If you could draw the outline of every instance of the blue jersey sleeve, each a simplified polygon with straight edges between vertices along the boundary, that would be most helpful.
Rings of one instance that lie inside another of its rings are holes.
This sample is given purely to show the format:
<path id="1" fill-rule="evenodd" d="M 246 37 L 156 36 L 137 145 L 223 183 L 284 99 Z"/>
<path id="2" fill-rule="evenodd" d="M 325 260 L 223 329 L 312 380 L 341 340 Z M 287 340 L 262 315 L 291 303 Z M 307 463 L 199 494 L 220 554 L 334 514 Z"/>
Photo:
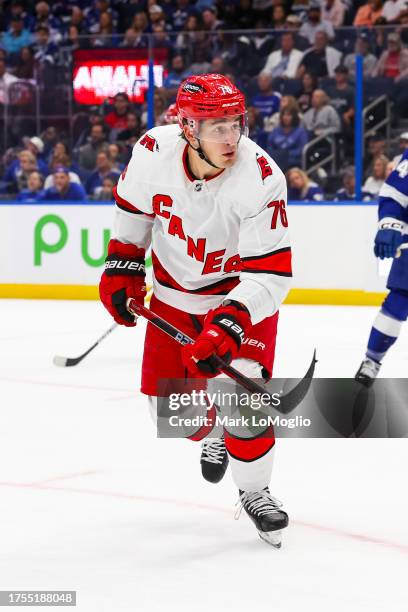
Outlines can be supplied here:
<path id="1" fill-rule="evenodd" d="M 388 217 L 396 218 L 404 222 L 408 222 L 408 150 L 406 150 L 396 168 L 391 173 L 381 188 L 379 195 L 379 220 Z"/>

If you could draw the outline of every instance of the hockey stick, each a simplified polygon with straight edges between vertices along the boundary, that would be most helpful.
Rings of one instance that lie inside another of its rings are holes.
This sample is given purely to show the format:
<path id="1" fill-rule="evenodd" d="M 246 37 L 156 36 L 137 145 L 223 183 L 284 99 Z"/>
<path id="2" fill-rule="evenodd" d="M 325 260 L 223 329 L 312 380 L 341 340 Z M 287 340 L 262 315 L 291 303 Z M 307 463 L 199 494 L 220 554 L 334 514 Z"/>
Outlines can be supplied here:
<path id="1" fill-rule="evenodd" d="M 109 335 L 118 327 L 118 323 L 114 323 L 96 342 L 81 355 L 75 358 L 59 356 L 54 356 L 53 361 L 54 365 L 61 367 L 65 367 L 74 366 L 81 362 L 88 354 L 92 351 Z"/>
<path id="2" fill-rule="evenodd" d="M 139 304 L 136 300 L 129 298 L 127 302 L 128 311 L 137 316 L 142 316 L 172 338 L 181 345 L 193 344 L 194 340 L 184 333 L 146 307 Z M 277 410 L 283 414 L 287 414 L 293 410 L 302 400 L 305 396 L 310 386 L 313 376 L 316 360 L 316 351 L 314 351 L 312 361 L 303 379 L 291 390 L 285 394 L 280 396 L 280 404 Z M 231 366 L 226 364 L 219 357 L 214 355 L 214 356 L 221 371 L 240 384 L 248 391 L 252 393 L 269 394 L 267 389 L 253 380 L 247 377 Z"/>

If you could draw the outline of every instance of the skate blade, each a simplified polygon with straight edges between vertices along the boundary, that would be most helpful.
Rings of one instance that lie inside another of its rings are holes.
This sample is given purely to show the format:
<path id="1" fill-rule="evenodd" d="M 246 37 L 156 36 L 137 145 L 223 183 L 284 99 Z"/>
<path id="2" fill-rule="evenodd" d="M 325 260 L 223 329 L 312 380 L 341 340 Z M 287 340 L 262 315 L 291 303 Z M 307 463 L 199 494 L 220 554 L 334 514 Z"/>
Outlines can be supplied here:
<path id="1" fill-rule="evenodd" d="M 265 532 L 258 530 L 258 534 L 261 539 L 270 545 L 277 549 L 280 549 L 282 544 L 282 537 L 281 532 L 280 530 L 276 531 L 269 532 Z"/>

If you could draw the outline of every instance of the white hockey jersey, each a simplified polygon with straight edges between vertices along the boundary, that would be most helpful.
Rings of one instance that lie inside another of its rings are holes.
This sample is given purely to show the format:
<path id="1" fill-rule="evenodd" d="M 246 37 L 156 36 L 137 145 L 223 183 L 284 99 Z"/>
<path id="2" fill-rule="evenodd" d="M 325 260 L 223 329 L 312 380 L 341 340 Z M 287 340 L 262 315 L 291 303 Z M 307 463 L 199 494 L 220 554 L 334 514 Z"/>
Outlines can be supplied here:
<path id="1" fill-rule="evenodd" d="M 288 292 L 291 274 L 291 256 L 286 213 L 287 190 L 285 177 L 274 161 L 250 139 L 243 137 L 239 143 L 237 160 L 233 166 L 206 180 L 197 180 L 190 174 L 186 161 L 188 144 L 180 136 L 179 126 L 173 125 L 153 128 L 134 145 L 132 157 L 115 188 L 116 214 L 114 237 L 122 242 L 135 244 L 146 249 L 152 247 L 154 293 L 158 299 L 178 309 L 194 314 L 204 314 L 211 308 L 215 308 L 227 297 L 243 303 L 249 310 L 253 325 L 276 311 Z"/>

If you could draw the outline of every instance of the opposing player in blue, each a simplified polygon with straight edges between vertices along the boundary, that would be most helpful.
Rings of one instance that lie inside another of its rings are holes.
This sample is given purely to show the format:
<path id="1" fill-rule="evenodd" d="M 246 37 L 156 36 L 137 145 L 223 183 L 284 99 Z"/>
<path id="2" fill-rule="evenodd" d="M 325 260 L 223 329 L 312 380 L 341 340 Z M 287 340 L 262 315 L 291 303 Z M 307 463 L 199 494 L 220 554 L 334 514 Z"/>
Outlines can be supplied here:
<path id="1" fill-rule="evenodd" d="M 379 197 L 379 225 L 375 241 L 374 249 L 375 255 L 381 259 L 390 258 L 394 259 L 387 283 L 387 287 L 390 291 L 385 299 L 373 325 L 369 338 L 366 356 L 354 378 L 367 387 L 371 386 L 378 374 L 384 357 L 389 349 L 397 340 L 403 323 L 408 317 L 408 150 L 407 150 L 380 190 Z"/>

